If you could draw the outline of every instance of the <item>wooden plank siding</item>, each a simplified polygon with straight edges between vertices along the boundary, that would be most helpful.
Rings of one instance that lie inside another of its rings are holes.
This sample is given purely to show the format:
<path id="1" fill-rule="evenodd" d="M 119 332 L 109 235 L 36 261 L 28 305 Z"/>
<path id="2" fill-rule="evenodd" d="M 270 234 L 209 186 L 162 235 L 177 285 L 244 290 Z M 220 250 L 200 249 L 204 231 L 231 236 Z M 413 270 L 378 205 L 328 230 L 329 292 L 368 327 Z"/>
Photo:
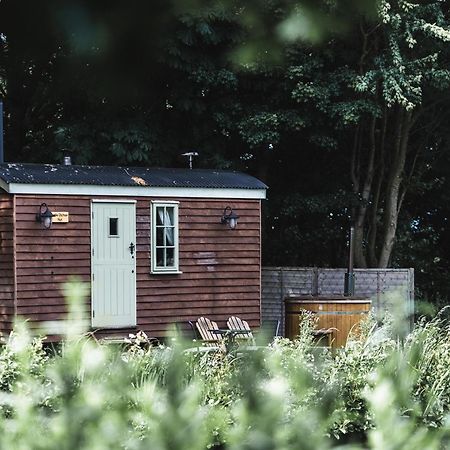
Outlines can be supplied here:
<path id="1" fill-rule="evenodd" d="M 10 332 L 12 327 L 12 323 L 14 318 L 14 249 L 13 216 L 14 212 L 13 201 L 13 197 L 6 194 L 0 194 L 0 333 L 4 336 Z"/>
<path id="2" fill-rule="evenodd" d="M 207 316 L 224 327 L 229 316 L 236 315 L 249 322 L 251 327 L 259 327 L 261 290 L 260 273 L 260 200 L 206 199 L 175 199 L 179 202 L 179 257 L 181 274 L 150 274 L 150 200 L 167 200 L 163 198 L 136 198 L 136 203 L 137 313 L 137 329 L 144 330 L 149 336 L 162 337 L 172 322 L 194 320 L 201 316 Z M 86 282 L 90 282 L 91 263 L 90 258 L 90 207 L 92 198 L 105 200 L 105 197 L 16 195 L 16 214 L 17 314 L 29 319 L 31 327 L 38 326 L 40 322 L 62 320 L 66 311 L 64 298 L 61 290 L 63 283 L 73 274 Z M 69 211 L 69 224 L 54 223 L 50 230 L 44 230 L 34 219 L 39 206 L 43 202 L 47 203 L 51 211 Z M 240 217 L 237 229 L 232 230 L 219 222 L 225 208 L 229 204 Z M 102 330 L 100 334 L 121 334 L 118 330 Z M 90 315 L 90 303 L 89 298 L 85 306 Z M 123 334 L 128 333 L 131 329 L 123 329 Z"/>

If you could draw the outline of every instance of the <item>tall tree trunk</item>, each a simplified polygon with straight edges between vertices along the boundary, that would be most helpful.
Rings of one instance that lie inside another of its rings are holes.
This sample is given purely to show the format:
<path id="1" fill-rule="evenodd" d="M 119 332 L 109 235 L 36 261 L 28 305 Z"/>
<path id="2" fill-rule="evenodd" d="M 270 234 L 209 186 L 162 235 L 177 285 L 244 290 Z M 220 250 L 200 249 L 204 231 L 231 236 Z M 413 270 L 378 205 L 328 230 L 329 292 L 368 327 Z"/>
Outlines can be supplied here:
<path id="1" fill-rule="evenodd" d="M 382 126 L 380 132 L 378 148 L 378 159 L 377 163 L 375 185 L 373 191 L 372 201 L 368 226 L 368 238 L 367 249 L 368 259 L 370 267 L 377 267 L 377 245 L 379 209 L 380 207 L 382 186 L 385 173 L 385 149 L 387 129 L 388 119 L 388 111 L 387 106 L 383 108 Z"/>
<path id="2" fill-rule="evenodd" d="M 362 183 L 359 183 L 357 194 L 358 195 L 360 204 L 356 209 L 354 224 L 355 230 L 354 238 L 355 250 L 355 262 L 358 267 L 367 267 L 367 260 L 364 247 L 365 235 L 365 226 L 370 203 L 375 166 L 376 143 L 375 134 L 377 117 L 372 117 L 369 124 L 368 135 L 368 156 L 365 162 L 365 171 Z M 361 141 L 358 147 L 360 150 L 364 148 L 363 138 L 365 137 L 363 133 L 359 133 L 359 140 Z M 362 164 L 363 159 L 359 157 L 359 164 Z M 363 170 L 359 167 L 359 173 Z"/>
<path id="3" fill-rule="evenodd" d="M 362 142 L 361 138 L 363 126 L 362 125 L 358 125 L 354 133 L 354 137 L 350 172 L 351 176 L 353 193 L 355 197 L 359 197 L 361 170 L 361 150 Z M 357 267 L 366 267 L 365 255 L 363 246 L 364 238 L 364 216 L 358 208 L 354 208 L 352 212 L 355 231 L 354 234 L 354 249 L 355 263 Z"/>
<path id="4" fill-rule="evenodd" d="M 400 191 L 402 184 L 402 177 L 404 172 L 410 131 L 412 122 L 412 113 L 401 108 L 399 112 L 399 119 L 396 125 L 394 147 L 392 150 L 392 163 L 388 169 L 388 179 L 386 187 L 385 200 L 385 205 L 383 217 L 383 231 L 382 243 L 377 267 L 386 268 L 389 263 L 394 243 L 397 227 L 400 203 Z"/>

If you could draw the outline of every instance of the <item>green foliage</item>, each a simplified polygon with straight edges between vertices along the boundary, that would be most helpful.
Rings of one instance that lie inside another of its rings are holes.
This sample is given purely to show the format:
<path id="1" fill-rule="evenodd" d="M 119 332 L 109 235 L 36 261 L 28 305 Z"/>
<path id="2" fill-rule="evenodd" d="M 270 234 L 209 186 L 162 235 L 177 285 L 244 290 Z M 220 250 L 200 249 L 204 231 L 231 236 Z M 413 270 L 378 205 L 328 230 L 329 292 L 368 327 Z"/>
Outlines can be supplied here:
<path id="1" fill-rule="evenodd" d="M 375 256 L 382 246 L 383 214 L 387 211 L 385 194 L 390 192 L 388 170 L 398 164 L 394 151 L 398 119 L 407 110 L 414 114 L 404 167 L 399 176 L 403 189 L 396 209 L 401 211 L 391 266 L 416 267 L 420 296 L 437 303 L 448 299 L 449 235 L 447 184 L 449 165 L 441 163 L 449 145 L 449 111 L 447 93 L 449 85 L 449 15 L 445 2 L 302 0 L 192 2 L 170 1 L 138 2 L 131 7 L 121 2 L 72 2 L 65 4 L 52 0 L 43 5 L 21 0 L 0 2 L 0 95 L 5 104 L 5 160 L 25 162 L 62 162 L 62 155 L 71 154 L 75 163 L 187 167 L 180 154 L 191 149 L 200 153 L 194 164 L 201 167 L 244 170 L 261 178 L 270 188 L 263 224 L 263 258 L 266 265 L 344 266 L 347 260 L 346 233 L 358 207 L 368 208 L 361 244 L 364 252 L 372 243 L 370 233 L 379 230 L 373 242 Z M 363 197 L 370 151 L 374 142 L 377 148 L 370 195 Z M 379 265 L 375 257 L 359 265 Z M 357 158 L 351 154 L 356 140 L 359 144 Z M 351 174 L 352 161 L 360 164 Z"/>
<path id="2" fill-rule="evenodd" d="M 90 338 L 78 335 L 73 331 L 81 327 L 68 326 L 68 337 L 59 350 L 50 357 L 43 352 L 41 339 L 31 339 L 24 327 L 17 329 L 0 351 L 0 397 L 2 406 L 0 418 L 0 447 L 12 449 L 105 449 L 109 448 L 191 450 L 212 448 L 236 450 L 262 449 L 404 449 L 444 448 L 450 436 L 448 417 L 450 402 L 450 327 L 442 315 L 431 322 L 422 321 L 402 343 L 394 337 L 390 323 L 378 328 L 372 320 L 364 324 L 358 336 L 354 336 L 345 348 L 335 353 L 315 346 L 311 336 L 312 320 L 302 321 L 298 340 L 277 339 L 267 347 L 248 353 L 199 352 L 177 339 L 171 341 L 171 346 L 152 346 L 150 341 L 142 332 L 132 337 L 125 348 L 100 344 Z"/>
<path id="3" fill-rule="evenodd" d="M 442 222 L 447 216 L 445 202 L 439 202 L 435 212 L 429 206 L 435 202 L 437 190 L 432 188 L 435 174 L 444 172 L 439 166 L 448 147 L 448 120 L 441 117 L 447 107 L 446 90 L 449 82 L 447 45 L 449 16 L 442 3 L 410 3 L 399 1 L 378 2 L 377 18 L 370 20 L 358 18 L 346 33 L 340 33 L 322 45 L 314 47 L 304 45 L 290 46 L 286 53 L 286 77 L 279 87 L 288 91 L 300 117 L 305 118 L 301 132 L 297 134 L 290 128 L 291 135 L 281 134 L 296 151 L 284 148 L 271 158 L 274 175 L 266 180 L 271 189 L 270 208 L 266 217 L 265 242 L 266 257 L 273 265 L 343 266 L 347 258 L 333 241 L 345 242 L 345 232 L 351 223 L 359 225 L 356 262 L 359 267 L 376 267 L 391 264 L 413 267 L 417 264 L 425 274 L 416 281 L 427 283 L 440 279 L 439 271 L 435 272 L 432 251 L 424 261 L 426 243 L 414 229 L 413 221 L 427 222 L 436 212 L 442 219 L 440 228 L 423 229 L 429 242 L 448 235 L 448 224 Z M 397 221 L 396 215 L 408 207 L 407 214 L 399 216 L 398 244 L 391 259 L 381 256 L 382 249 L 390 245 L 386 240 L 388 226 Z M 427 289 L 428 297 L 448 298 L 439 293 L 449 288 L 439 280 L 439 290 Z M 397 149 L 402 133 L 407 152 L 403 154 Z M 446 258 L 439 254 L 440 269 L 447 273 Z M 338 192 L 345 192 L 345 203 L 337 201 L 333 204 Z M 411 117 L 408 125 L 400 127 L 401 117 Z M 400 188 L 398 197 L 391 196 L 398 180 Z M 312 201 L 319 205 L 312 214 L 308 204 Z M 427 190 L 434 192 L 433 199 L 426 194 Z M 289 189 L 278 183 L 280 177 Z M 432 277 L 425 279 L 429 269 Z M 329 240 L 333 249 L 329 254 Z M 408 195 L 415 198 L 408 202 Z M 289 215 L 287 209 L 295 212 Z"/>

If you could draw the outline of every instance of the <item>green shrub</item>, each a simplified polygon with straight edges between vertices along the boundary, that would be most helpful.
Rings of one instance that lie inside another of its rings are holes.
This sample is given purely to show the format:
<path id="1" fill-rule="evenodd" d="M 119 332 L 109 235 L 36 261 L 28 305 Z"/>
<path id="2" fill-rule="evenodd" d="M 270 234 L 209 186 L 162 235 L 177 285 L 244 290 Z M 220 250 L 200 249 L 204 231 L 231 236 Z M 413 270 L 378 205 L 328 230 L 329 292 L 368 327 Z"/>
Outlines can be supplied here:
<path id="1" fill-rule="evenodd" d="M 288 450 L 301 449 L 422 449 L 445 448 L 449 446 L 450 364 L 450 328 L 446 321 L 439 317 L 432 321 L 421 321 L 406 339 L 397 338 L 391 321 L 381 327 L 367 323 L 360 338 L 351 340 L 345 348 L 334 352 L 315 346 L 311 336 L 311 323 L 304 323 L 297 341 L 277 339 L 266 348 L 246 353 L 243 349 L 229 354 L 188 350 L 188 344 L 179 340 L 169 341 L 170 346 L 152 346 L 144 334 L 138 334 L 132 338 L 126 348 L 110 345 L 101 345 L 92 339 L 79 334 L 83 328 L 72 324 L 67 327 L 67 337 L 59 352 L 50 357 L 43 351 L 42 340 L 30 338 L 24 327 L 19 327 L 0 350 L 0 401 L 2 412 L 0 419 L 0 448 L 11 449 L 79 450 L 122 449 L 200 450 L 211 448 L 227 450 L 274 449 Z"/>

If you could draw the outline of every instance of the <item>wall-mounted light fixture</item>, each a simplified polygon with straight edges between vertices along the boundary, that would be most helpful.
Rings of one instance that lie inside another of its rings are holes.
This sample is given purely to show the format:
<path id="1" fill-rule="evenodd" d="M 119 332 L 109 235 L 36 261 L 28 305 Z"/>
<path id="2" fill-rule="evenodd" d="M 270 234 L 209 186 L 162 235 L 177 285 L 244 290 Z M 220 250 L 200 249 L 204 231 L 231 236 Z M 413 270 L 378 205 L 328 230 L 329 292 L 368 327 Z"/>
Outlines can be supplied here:
<path id="1" fill-rule="evenodd" d="M 39 212 L 36 215 L 36 221 L 43 224 L 44 229 L 48 229 L 51 227 L 53 214 L 49 209 L 46 203 L 42 203 L 39 208 Z"/>
<path id="2" fill-rule="evenodd" d="M 224 210 L 223 215 L 221 219 L 221 223 L 224 224 L 228 224 L 228 225 L 231 229 L 235 229 L 237 225 L 237 223 L 239 216 L 235 214 L 230 206 L 227 206 Z"/>

